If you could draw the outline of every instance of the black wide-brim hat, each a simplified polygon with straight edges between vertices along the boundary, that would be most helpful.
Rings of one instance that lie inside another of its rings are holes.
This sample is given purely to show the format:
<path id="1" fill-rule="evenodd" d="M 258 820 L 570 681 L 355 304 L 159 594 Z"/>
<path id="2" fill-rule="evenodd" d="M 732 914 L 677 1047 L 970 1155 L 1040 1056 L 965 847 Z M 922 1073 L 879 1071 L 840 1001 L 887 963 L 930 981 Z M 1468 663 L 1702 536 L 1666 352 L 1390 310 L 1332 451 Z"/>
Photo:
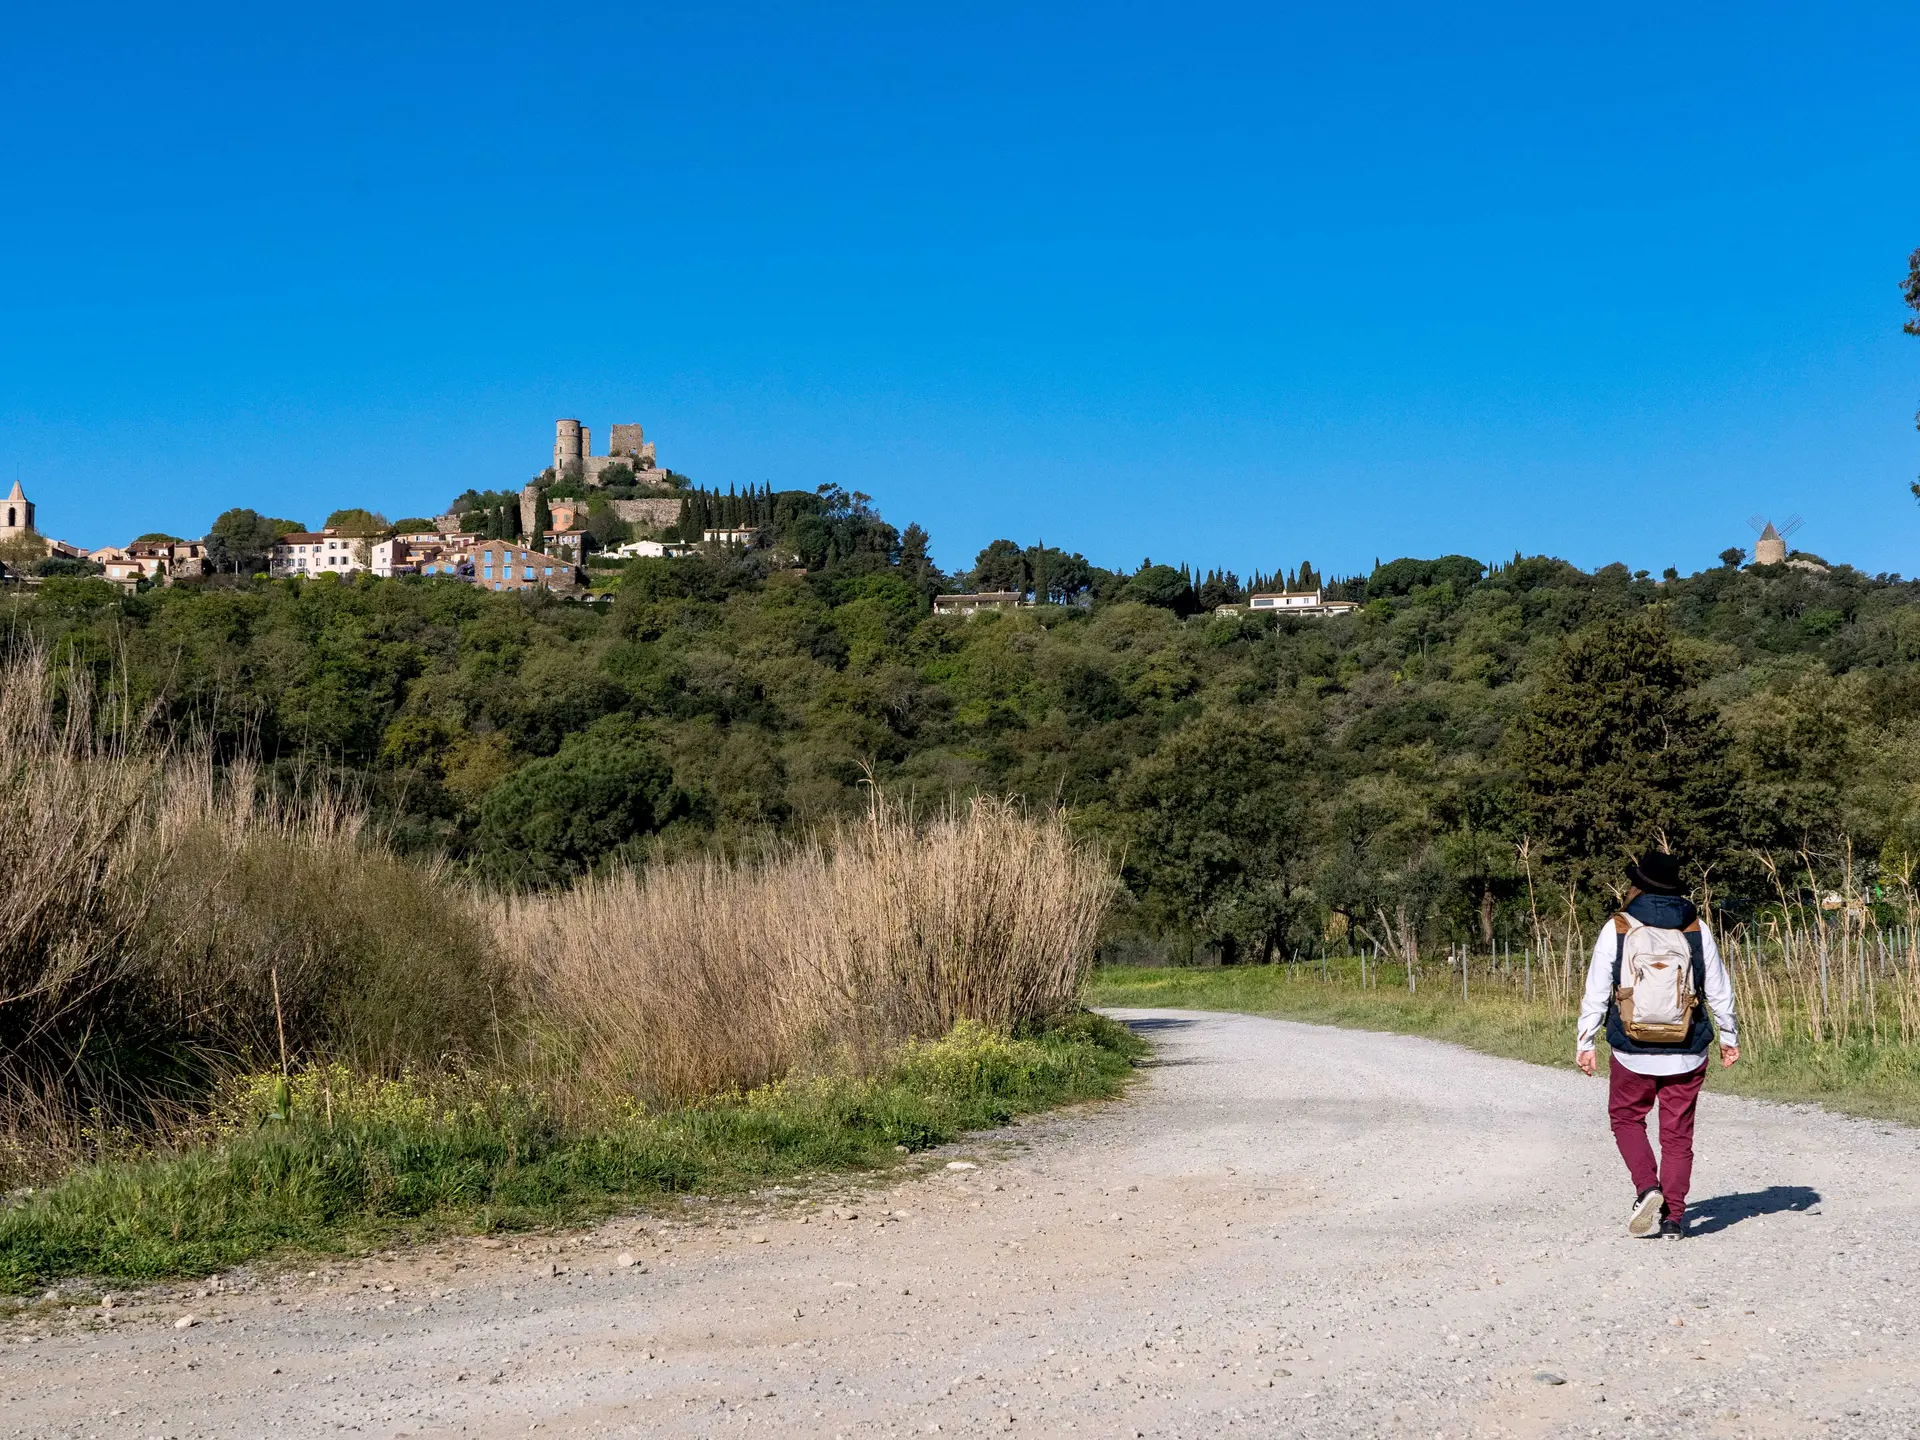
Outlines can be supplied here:
<path id="1" fill-rule="evenodd" d="M 1627 865 L 1625 874 L 1638 888 L 1647 893 L 1675 895 L 1683 894 L 1683 888 L 1678 858 L 1664 851 L 1649 851 Z"/>

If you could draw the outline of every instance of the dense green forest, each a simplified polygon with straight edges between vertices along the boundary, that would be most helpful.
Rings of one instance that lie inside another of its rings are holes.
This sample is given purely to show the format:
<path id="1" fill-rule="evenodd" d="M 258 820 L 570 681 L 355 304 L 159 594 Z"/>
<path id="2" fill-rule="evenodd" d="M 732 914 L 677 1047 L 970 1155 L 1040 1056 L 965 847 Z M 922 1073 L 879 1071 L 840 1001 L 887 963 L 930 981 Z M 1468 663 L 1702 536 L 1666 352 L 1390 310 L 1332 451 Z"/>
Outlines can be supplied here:
<path id="1" fill-rule="evenodd" d="M 493 595 L 453 581 L 215 578 L 127 595 L 99 580 L 57 577 L 8 598 L 11 645 L 48 645 L 130 696 L 181 742 L 256 760 L 286 790 L 344 787 L 368 805 L 388 842 L 407 853 L 440 853 L 492 883 L 545 885 L 617 858 L 755 846 L 859 807 L 867 779 L 929 807 L 977 790 L 1063 803 L 1122 858 L 1128 890 L 1112 945 L 1235 957 L 1296 956 L 1344 936 L 1399 946 L 1521 937 L 1541 914 L 1601 901 L 1625 851 L 1663 838 L 1684 850 L 1723 903 L 1739 907 L 1809 883 L 1899 887 L 1920 847 L 1920 584 L 1811 561 L 1743 569 L 1738 551 L 1690 578 L 1607 567 L 1591 575 L 1550 557 L 1399 559 L 1327 588 L 1365 603 L 1332 620 L 1211 614 L 1246 588 L 1236 576 L 1153 565 L 1117 574 L 1062 551 L 995 541 L 966 575 L 941 575 L 917 526 L 899 533 L 862 497 L 830 488 L 820 496 L 761 494 L 749 510 L 781 531 L 768 551 L 628 563 L 596 601 Z M 966 585 L 1027 591 L 1033 607 L 969 620 L 931 614 L 932 595 Z M 1252 581 L 1327 583 L 1305 565 Z"/>

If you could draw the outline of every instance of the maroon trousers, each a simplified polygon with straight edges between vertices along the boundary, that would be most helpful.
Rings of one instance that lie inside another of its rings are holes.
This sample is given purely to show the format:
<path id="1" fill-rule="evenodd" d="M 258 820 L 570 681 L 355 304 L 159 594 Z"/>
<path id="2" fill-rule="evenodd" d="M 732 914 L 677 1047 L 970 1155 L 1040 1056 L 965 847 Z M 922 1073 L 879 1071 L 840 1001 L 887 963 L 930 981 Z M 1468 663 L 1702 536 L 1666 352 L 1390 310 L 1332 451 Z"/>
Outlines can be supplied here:
<path id="1" fill-rule="evenodd" d="M 1618 1149 L 1629 1170 L 1637 1194 L 1656 1187 L 1664 1193 L 1666 1217 L 1676 1222 L 1683 1220 L 1692 1167 L 1694 1123 L 1697 1103 L 1706 1075 L 1706 1065 L 1680 1075 L 1653 1076 L 1637 1074 L 1609 1056 L 1609 1118 Z M 1644 1122 L 1657 1101 L 1659 1108 L 1660 1156 L 1657 1166 Z"/>

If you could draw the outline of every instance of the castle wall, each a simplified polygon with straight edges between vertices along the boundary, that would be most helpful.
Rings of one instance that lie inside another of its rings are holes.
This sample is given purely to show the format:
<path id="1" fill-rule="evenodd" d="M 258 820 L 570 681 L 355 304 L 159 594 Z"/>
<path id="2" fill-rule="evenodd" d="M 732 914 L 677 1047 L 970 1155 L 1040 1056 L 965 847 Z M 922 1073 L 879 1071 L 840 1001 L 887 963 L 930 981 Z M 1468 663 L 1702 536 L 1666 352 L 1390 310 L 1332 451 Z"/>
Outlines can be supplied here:
<path id="1" fill-rule="evenodd" d="M 678 522 L 682 503 L 680 499 L 671 497 L 613 500 L 608 502 L 614 513 L 621 520 L 651 528 L 664 528 Z"/>

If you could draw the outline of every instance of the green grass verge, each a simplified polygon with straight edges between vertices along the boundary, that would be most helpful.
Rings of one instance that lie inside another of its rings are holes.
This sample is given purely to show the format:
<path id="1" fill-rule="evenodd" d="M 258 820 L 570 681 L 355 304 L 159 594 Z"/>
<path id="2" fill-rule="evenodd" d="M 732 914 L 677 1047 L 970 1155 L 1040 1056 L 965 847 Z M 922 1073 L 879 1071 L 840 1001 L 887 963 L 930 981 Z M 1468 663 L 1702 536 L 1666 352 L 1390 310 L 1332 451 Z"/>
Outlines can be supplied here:
<path id="1" fill-rule="evenodd" d="M 1514 1059 L 1571 1069 L 1575 1014 L 1557 1003 L 1524 1000 L 1492 988 L 1463 1000 L 1439 968 L 1411 995 L 1400 982 L 1361 988 L 1356 964 L 1335 962 L 1322 980 L 1319 967 L 1267 966 L 1149 969 L 1122 967 L 1101 969 L 1092 977 L 1088 1004 L 1232 1011 L 1360 1029 L 1419 1035 Z M 1890 1043 L 1817 1046 L 1803 1039 L 1769 1043 L 1744 1023 L 1742 1060 L 1730 1071 L 1712 1063 L 1709 1084 L 1729 1093 L 1789 1102 L 1814 1103 L 1844 1113 L 1920 1124 L 1920 1048 Z"/>
<path id="2" fill-rule="evenodd" d="M 968 1024 L 941 1041 L 909 1047 L 878 1077 L 801 1080 L 684 1109 L 633 1116 L 582 1132 L 568 1131 L 507 1089 L 475 1090 L 457 1105 L 387 1085 L 373 1102 L 325 1118 L 312 1103 L 296 1104 L 290 1122 L 268 1122 L 261 1112 L 220 1139 L 177 1153 L 88 1166 L 0 1214 L 0 1292 L 20 1293 L 72 1275 L 133 1282 L 201 1275 L 261 1257 L 302 1253 L 351 1253 L 451 1232 L 487 1232 L 587 1221 L 649 1197 L 695 1190 L 717 1192 L 821 1170 L 856 1170 L 896 1161 L 900 1145 L 917 1151 L 1042 1108 L 1114 1094 L 1145 1047 L 1122 1027 L 1087 1013 L 1039 1035 L 1011 1039 Z"/>

